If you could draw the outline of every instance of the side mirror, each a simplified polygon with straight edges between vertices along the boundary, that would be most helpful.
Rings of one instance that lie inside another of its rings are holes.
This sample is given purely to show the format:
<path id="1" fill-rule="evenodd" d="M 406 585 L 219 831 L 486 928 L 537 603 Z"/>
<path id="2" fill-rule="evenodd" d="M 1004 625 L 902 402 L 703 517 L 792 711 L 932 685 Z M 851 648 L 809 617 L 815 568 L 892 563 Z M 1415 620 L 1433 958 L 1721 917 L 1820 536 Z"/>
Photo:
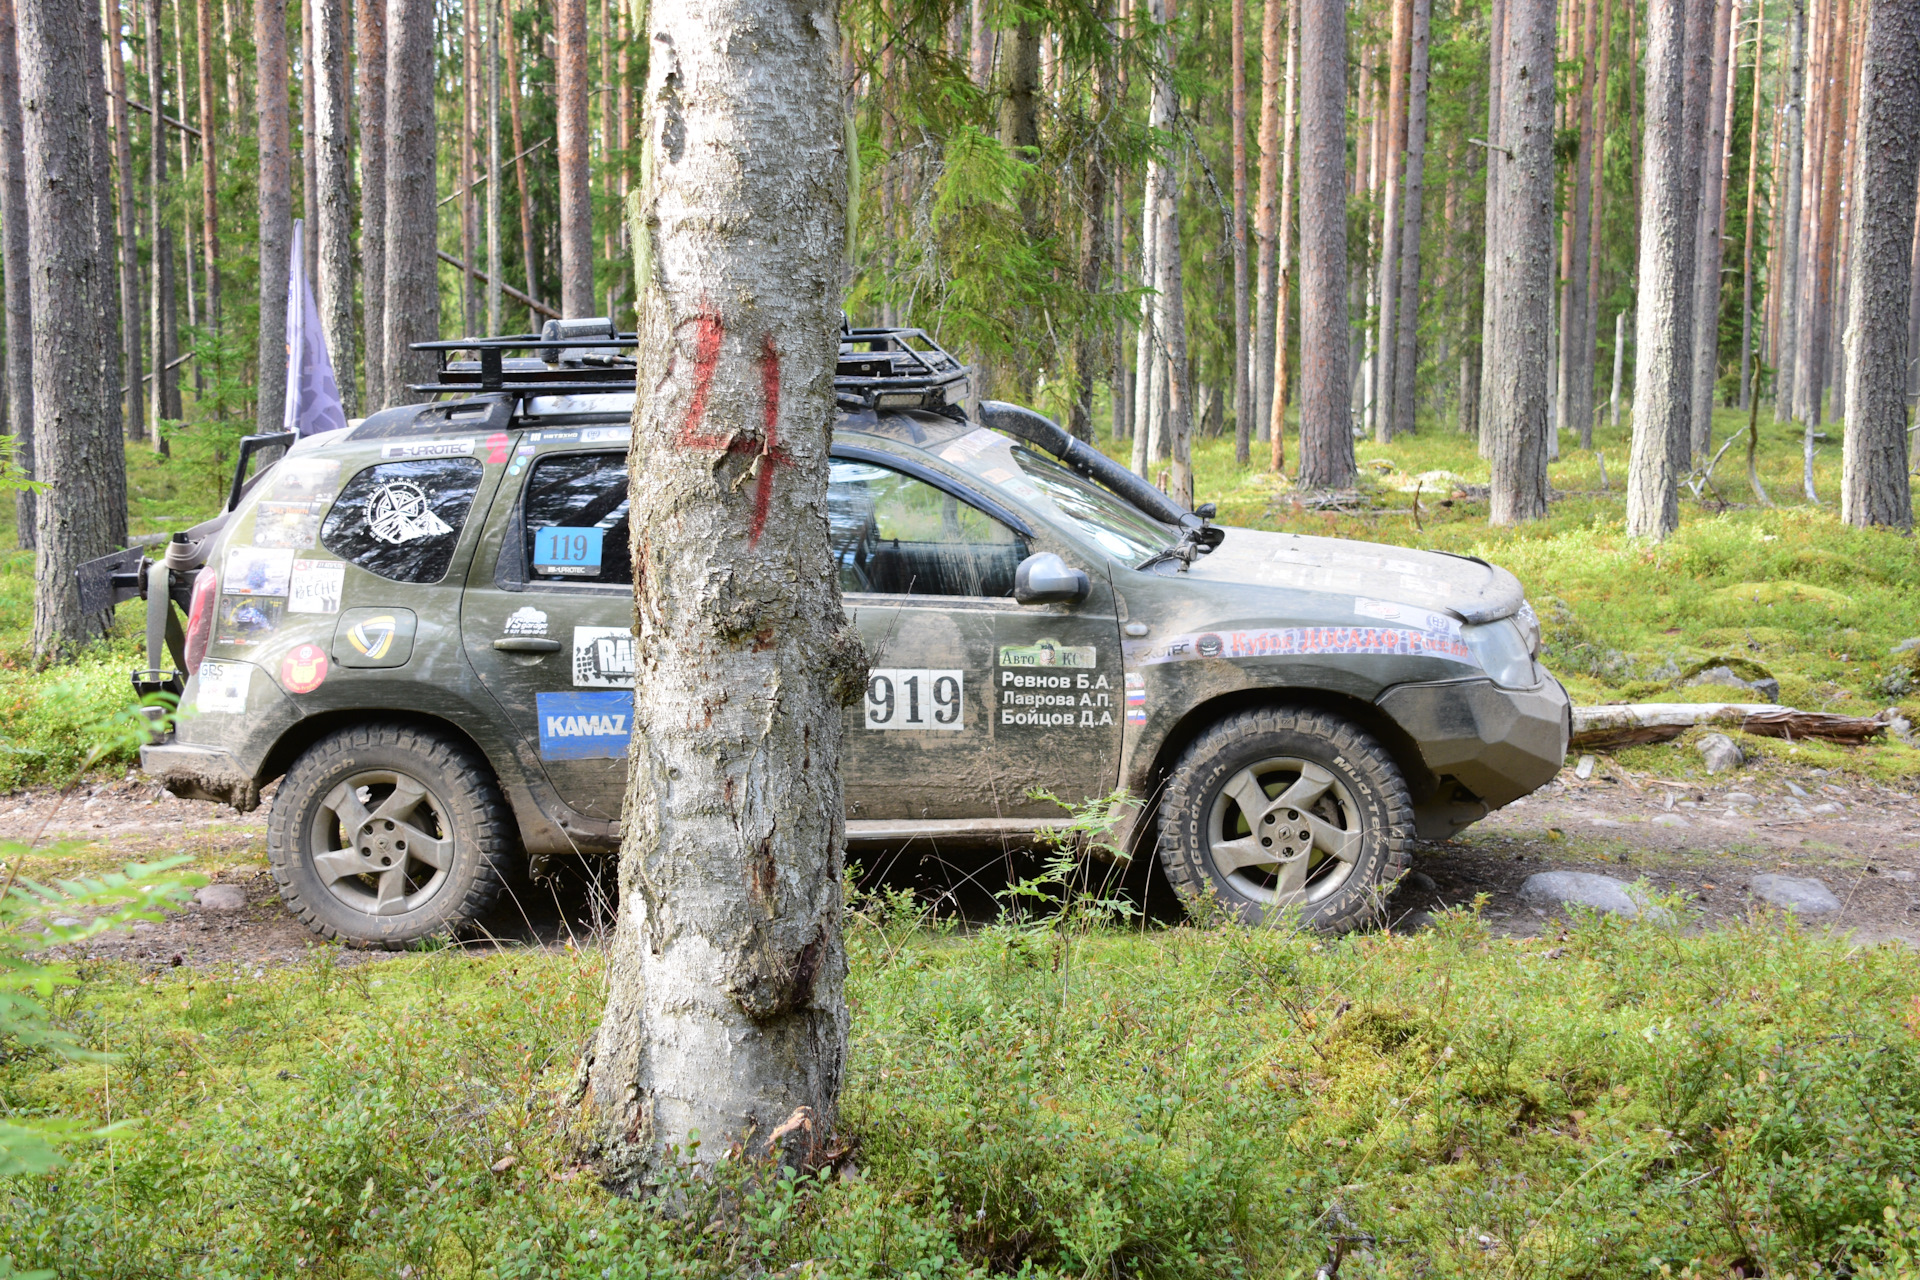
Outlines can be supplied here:
<path id="1" fill-rule="evenodd" d="M 1021 605 L 1076 602 L 1085 598 L 1090 592 L 1090 579 L 1084 571 L 1070 567 L 1055 553 L 1043 552 L 1029 556 L 1018 565 L 1015 576 L 1014 597 Z"/>

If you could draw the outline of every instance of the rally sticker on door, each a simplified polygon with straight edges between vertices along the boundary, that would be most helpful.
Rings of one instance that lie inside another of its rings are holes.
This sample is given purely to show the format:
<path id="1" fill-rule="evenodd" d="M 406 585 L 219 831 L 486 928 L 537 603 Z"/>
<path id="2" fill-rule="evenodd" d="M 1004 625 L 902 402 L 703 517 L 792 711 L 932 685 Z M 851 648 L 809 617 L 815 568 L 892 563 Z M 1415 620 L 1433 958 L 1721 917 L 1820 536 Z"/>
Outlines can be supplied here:
<path id="1" fill-rule="evenodd" d="M 865 727 L 870 730 L 964 730 L 964 676 L 962 670 L 918 669 L 872 669 L 867 682 Z"/>
<path id="2" fill-rule="evenodd" d="M 631 731 L 633 696 L 630 691 L 540 692 L 536 695 L 540 754 L 546 760 L 622 758 L 627 754 Z"/>
<path id="3" fill-rule="evenodd" d="M 574 686 L 617 688 L 631 688 L 634 682 L 635 668 L 634 636 L 627 627 L 576 626 L 573 631 L 573 682 Z"/>

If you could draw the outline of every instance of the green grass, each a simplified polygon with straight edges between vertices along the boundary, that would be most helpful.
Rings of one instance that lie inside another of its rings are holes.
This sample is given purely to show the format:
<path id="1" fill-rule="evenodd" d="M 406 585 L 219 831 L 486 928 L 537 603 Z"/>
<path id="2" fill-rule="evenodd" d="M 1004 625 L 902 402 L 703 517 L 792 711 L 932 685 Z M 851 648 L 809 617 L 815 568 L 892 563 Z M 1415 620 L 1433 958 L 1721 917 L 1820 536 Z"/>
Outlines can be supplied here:
<path id="1" fill-rule="evenodd" d="M 598 953 L 429 953 L 343 969 L 323 950 L 313 964 L 255 975 L 90 968 L 57 1002 L 62 1022 L 117 1063 L 65 1063 L 14 1055 L 0 1069 L 6 1107 L 133 1123 L 112 1141 L 73 1149 L 67 1170 L 12 1182 L 0 1203 L 0 1259 L 69 1277 L 310 1276 L 555 1277 L 732 1276 L 808 1262 L 808 1276 L 1309 1276 L 1337 1234 L 1364 1251 L 1343 1276 L 1609 1276 L 1822 1275 L 1878 1252 L 1890 1179 L 1920 1166 L 1920 974 L 1903 951 L 1850 949 L 1767 922 L 1693 938 L 1650 925 L 1588 920 L 1563 937 L 1506 943 L 1463 913 L 1424 935 L 1332 941 L 1231 928 L 1094 934 L 1064 957 L 1059 941 L 999 928 L 970 939 L 941 937 L 856 914 L 850 921 L 852 1040 L 842 1120 L 857 1172 L 826 1180 L 764 1181 L 734 1169 L 716 1189 L 680 1188 L 683 1213 L 610 1199 L 569 1157 L 560 1099 L 603 998 Z"/>

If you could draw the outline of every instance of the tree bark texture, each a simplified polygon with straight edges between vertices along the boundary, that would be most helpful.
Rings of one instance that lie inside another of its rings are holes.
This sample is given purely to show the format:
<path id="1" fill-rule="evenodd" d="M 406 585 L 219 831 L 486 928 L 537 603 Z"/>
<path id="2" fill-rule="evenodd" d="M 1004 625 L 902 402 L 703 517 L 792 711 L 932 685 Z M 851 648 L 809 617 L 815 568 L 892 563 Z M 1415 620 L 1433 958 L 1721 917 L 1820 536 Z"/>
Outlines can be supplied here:
<path id="1" fill-rule="evenodd" d="M 36 656 L 57 659 L 102 633 L 104 618 L 81 614 L 73 574 L 76 565 L 114 549 L 124 531 L 124 455 L 113 405 L 116 389 L 101 378 L 102 319 L 111 322 L 115 300 L 112 258 L 99 238 L 95 207 L 111 194 L 97 189 L 95 118 L 89 67 L 101 59 L 100 25 L 92 0 L 34 0 L 15 13 L 28 239 L 31 327 L 9 336 L 18 341 L 31 333 L 36 475 L 47 487 L 37 495 L 33 642 Z"/>
<path id="2" fill-rule="evenodd" d="M 1548 371 L 1551 330 L 1548 313 L 1552 266 L 1554 187 L 1554 0 L 1507 0 L 1506 41 L 1501 60 L 1503 70 L 1501 140 L 1507 150 L 1498 215 L 1499 256 L 1493 260 L 1496 284 L 1495 369 L 1489 425 L 1492 472 L 1490 522 L 1497 525 L 1541 518 L 1547 513 L 1547 433 L 1550 428 L 1551 394 Z"/>
<path id="3" fill-rule="evenodd" d="M 1232 230 L 1234 297 L 1233 303 L 1235 455 L 1237 466 L 1249 465 L 1253 432 L 1252 389 L 1249 383 L 1252 336 L 1249 330 L 1249 296 L 1247 226 L 1246 69 L 1245 44 L 1246 0 L 1231 0 L 1231 94 L 1233 226 Z"/>
<path id="4" fill-rule="evenodd" d="M 1254 342 L 1250 357 L 1253 370 L 1253 413 L 1259 422 L 1270 423 L 1272 410 L 1277 278 L 1280 269 L 1276 254 L 1276 206 L 1283 107 L 1281 96 L 1282 33 L 1280 0 L 1263 0 L 1262 31 L 1262 84 L 1259 135 L 1260 160 L 1254 218 L 1256 248 Z M 1290 43 L 1294 37 L 1293 26 L 1297 21 L 1298 2 L 1294 3 L 1286 36 Z M 1291 130 L 1294 123 L 1291 112 L 1286 112 L 1285 128 Z"/>
<path id="5" fill-rule="evenodd" d="M 461 46 L 460 104 L 458 142 L 455 170 L 459 184 L 457 204 L 461 257 L 469 265 L 478 262 L 478 203 L 476 185 L 477 156 L 476 151 L 479 77 L 478 73 L 477 4 L 469 0 L 461 5 L 460 28 Z M 479 332 L 481 299 L 478 283 L 472 271 L 462 271 L 460 279 L 460 332 L 470 334 Z"/>
<path id="6" fill-rule="evenodd" d="M 1755 391 L 1752 378 L 1754 265 L 1754 225 L 1758 187 L 1762 94 L 1761 71 L 1764 50 L 1765 0 L 1759 0 L 1755 23 L 1754 62 L 1750 101 L 1747 187 L 1744 206 L 1742 260 L 1741 338 L 1738 406 L 1743 411 L 1748 409 Z"/>
<path id="7" fill-rule="evenodd" d="M 1272 395 L 1267 431 L 1270 447 L 1270 470 L 1279 474 L 1285 466 L 1284 434 L 1286 410 L 1290 397 L 1289 366 L 1291 286 L 1296 274 L 1292 265 L 1295 210 L 1295 134 L 1298 115 L 1294 109 L 1297 80 L 1299 41 L 1299 0 L 1288 0 L 1289 12 L 1284 93 L 1285 122 L 1282 135 L 1279 209 L 1276 233 L 1275 334 L 1272 358 Z"/>
<path id="8" fill-rule="evenodd" d="M 92 125 L 90 152 L 92 167 L 92 213 L 96 250 L 106 269 L 104 305 L 97 315 L 97 374 L 107 391 L 107 417 L 113 436 L 111 443 L 115 458 L 125 458 L 120 433 L 124 430 L 117 388 L 122 385 L 119 278 L 115 266 L 117 247 L 114 189 L 114 141 L 109 130 L 110 115 L 104 63 L 103 5 L 95 4 L 85 7 L 85 38 L 90 54 L 85 63 Z M 102 513 L 112 548 L 125 545 L 127 512 L 125 466 L 119 466 L 109 477 L 111 489 Z"/>
<path id="9" fill-rule="evenodd" d="M 1704 120 L 1712 0 L 1650 0 L 1645 55 L 1646 104 L 1642 152 L 1632 449 L 1629 467 L 1627 530 L 1631 536 L 1662 539 L 1678 527 L 1678 482 L 1689 452 L 1693 283 L 1700 163 L 1698 130 L 1689 128 L 1689 99 L 1697 100 L 1698 116 Z"/>
<path id="10" fill-rule="evenodd" d="M 217 329 L 221 313 L 218 226 L 219 206 L 217 183 L 218 176 L 213 63 L 213 35 L 209 0 L 196 0 L 197 52 L 201 170 L 201 248 L 204 259 L 208 320 Z"/>
<path id="11" fill-rule="evenodd" d="M 365 410 L 370 413 L 386 407 L 384 327 L 386 222 L 386 0 L 357 0 L 357 55 L 360 167 L 362 308 L 365 376 Z"/>
<path id="12" fill-rule="evenodd" d="M 1406 122 L 1406 157 L 1404 169 L 1400 239 L 1396 349 L 1393 361 L 1394 391 L 1391 400 L 1393 418 L 1390 434 L 1411 434 L 1417 427 L 1418 330 L 1425 165 L 1431 0 L 1413 0 Z"/>
<path id="13" fill-rule="evenodd" d="M 509 113 L 513 140 L 514 160 L 527 297 L 537 300 L 541 297 L 536 279 L 532 217 L 532 204 L 523 136 L 518 55 L 518 39 L 513 20 L 514 0 L 504 0 L 506 27 L 505 55 L 507 76 Z M 528 328 L 535 331 L 540 329 L 535 313 L 529 308 Z"/>
<path id="14" fill-rule="evenodd" d="M 1725 117 L 1732 98 L 1729 76 L 1731 31 L 1738 0 L 1720 0 L 1715 9 L 1711 87 L 1706 122 L 1696 246 L 1690 400 L 1690 455 L 1704 462 L 1711 446 L 1713 402 L 1718 370 L 1718 346 L 1724 226 L 1727 128 Z"/>
<path id="15" fill-rule="evenodd" d="M 1508 0 L 1490 0 L 1489 31 L 1488 113 L 1484 210 L 1483 264 L 1493 264 L 1498 253 L 1498 232 L 1499 184 L 1505 161 L 1505 148 L 1499 134 L 1503 122 L 1502 97 L 1504 79 L 1500 62 L 1504 54 Z M 1493 396 L 1484 393 L 1493 385 L 1493 331 L 1497 309 L 1494 273 L 1488 266 L 1482 270 L 1481 366 L 1478 384 L 1476 429 L 1480 456 L 1489 457 L 1488 417 Z"/>
<path id="16" fill-rule="evenodd" d="M 1188 356 L 1181 251 L 1178 185 L 1172 165 L 1164 162 L 1159 167 L 1157 232 L 1160 238 L 1156 286 L 1162 324 L 1162 356 L 1166 369 L 1166 409 L 1164 443 L 1171 461 L 1169 496 L 1185 510 L 1193 506 L 1193 482 L 1190 453 L 1193 396 Z M 1167 134 L 1176 129 L 1178 105 L 1171 70 L 1155 74 L 1149 126 Z M 1150 0 L 1152 16 L 1161 33 L 1161 66 L 1170 69 L 1176 64 L 1175 39 L 1169 22 L 1172 6 L 1169 0 Z"/>
<path id="17" fill-rule="evenodd" d="M 1388 102 L 1385 114 L 1384 201 L 1378 260 L 1377 325 L 1373 414 L 1377 442 L 1390 442 L 1393 432 L 1392 398 L 1395 385 L 1393 368 L 1397 347 L 1396 309 L 1399 289 L 1398 252 L 1402 227 L 1401 188 L 1407 128 L 1407 91 L 1413 0 L 1395 0 L 1389 54 Z"/>
<path id="18" fill-rule="evenodd" d="M 824 511 L 848 193 L 833 0 L 710 0 L 650 7 L 646 175 L 632 215 L 640 302 L 640 364 L 630 467 L 638 666 L 618 919 L 611 949 L 608 1004 L 586 1068 L 583 1121 L 610 1184 L 637 1189 L 699 1134 L 699 1161 L 710 1164 L 737 1147 L 803 1161 L 833 1130 L 847 1042 L 840 882 L 844 828 L 838 767 L 843 705 L 861 694 L 866 664 L 830 571 Z"/>
<path id="19" fill-rule="evenodd" d="M 1039 144 L 1039 98 L 1041 86 L 1040 54 L 1043 35 L 1038 19 L 1027 17 L 1021 19 L 1008 31 L 1003 62 L 1006 88 L 999 107 L 999 135 L 1003 144 L 1029 159 Z"/>
<path id="20" fill-rule="evenodd" d="M 148 0 L 145 15 L 147 91 L 152 110 L 148 164 L 148 234 L 151 274 L 149 340 L 149 359 L 153 372 L 149 388 L 147 415 L 151 443 L 158 452 L 166 449 L 161 420 L 181 418 L 177 372 L 168 367 L 177 351 L 174 285 L 174 240 L 163 203 L 168 179 L 166 139 L 160 104 L 165 100 L 164 59 L 161 55 L 162 0 Z"/>
<path id="21" fill-rule="evenodd" d="M 1775 207 L 1780 209 L 1781 247 L 1778 264 L 1770 266 L 1770 287 L 1775 280 L 1780 294 L 1775 327 L 1777 349 L 1773 415 L 1778 423 L 1791 420 L 1796 373 L 1794 336 L 1797 330 L 1800 230 L 1802 219 L 1802 180 L 1805 106 L 1804 95 L 1804 56 L 1805 0 L 1794 0 L 1788 21 L 1788 76 L 1782 91 L 1783 102 L 1780 127 L 1785 131 L 1785 159 L 1775 179 Z"/>
<path id="22" fill-rule="evenodd" d="M 1302 277 L 1300 452 L 1298 482 L 1309 487 L 1343 487 L 1351 484 L 1355 473 L 1350 397 L 1345 154 L 1347 12 L 1342 0 L 1301 0 L 1300 251 Z"/>
<path id="23" fill-rule="evenodd" d="M 1824 127 L 1819 190 L 1820 195 L 1809 321 L 1802 324 L 1806 339 L 1802 349 L 1802 398 L 1809 427 L 1816 427 L 1823 419 L 1830 372 L 1829 347 L 1832 338 L 1833 286 L 1842 182 L 1842 159 L 1849 92 L 1847 47 L 1852 5 L 1850 0 L 1840 0 L 1832 34 L 1828 40 L 1825 66 L 1829 87 L 1825 95 Z"/>
<path id="24" fill-rule="evenodd" d="M 433 59 L 433 0 L 388 0 L 387 19 L 386 233 L 383 351 L 385 366 L 383 389 L 390 403 L 405 402 L 408 384 L 428 381 L 437 363 L 430 354 L 412 351 L 409 344 L 440 338 L 437 242 L 436 126 L 432 80 L 417 73 Z"/>
<path id="25" fill-rule="evenodd" d="M 260 433 L 278 432 L 283 425 L 287 367 L 286 322 L 292 218 L 286 0 L 254 0 L 256 119 L 258 134 L 259 267 L 256 425 Z"/>
<path id="26" fill-rule="evenodd" d="M 308 144 L 316 147 L 319 182 L 317 239 L 319 243 L 318 305 L 345 416 L 356 417 L 353 256 L 351 239 L 353 220 L 348 118 L 347 20 L 351 0 L 315 0 L 316 137 Z"/>
<path id="27" fill-rule="evenodd" d="M 0 272 L 4 272 L 6 409 L 9 428 L 16 441 L 16 463 L 30 479 L 34 462 L 33 341 L 26 168 L 21 119 L 20 84 L 16 52 L 14 0 L 0 0 Z M 20 549 L 34 549 L 35 494 L 22 490 L 17 496 L 16 515 Z M 130 212 L 130 201 L 122 204 Z"/>
<path id="28" fill-rule="evenodd" d="M 1557 368 L 1556 430 L 1576 429 L 1583 448 L 1590 446 L 1592 388 L 1590 360 L 1582 360 L 1582 352 L 1592 350 L 1592 336 L 1587 327 L 1589 276 L 1588 241 L 1591 233 L 1593 154 L 1597 145 L 1594 127 L 1599 0 L 1585 0 L 1581 87 L 1577 104 L 1569 104 L 1570 123 L 1577 112 L 1578 146 L 1571 168 L 1572 215 L 1567 221 L 1567 251 L 1564 255 Z"/>
<path id="29" fill-rule="evenodd" d="M 315 0 L 300 0 L 301 74 L 300 85 L 301 122 L 300 137 L 301 188 L 304 230 L 302 241 L 303 262 L 301 267 L 309 287 L 313 287 L 319 272 L 318 202 L 319 190 L 317 131 L 314 11 Z"/>
<path id="30" fill-rule="evenodd" d="M 1612 34 L 1612 0 L 1603 0 L 1598 47 L 1597 91 L 1593 96 L 1591 142 L 1585 146 L 1589 200 L 1585 314 L 1582 320 L 1581 341 L 1575 352 L 1574 411 L 1579 414 L 1580 448 L 1591 449 L 1596 407 L 1594 403 L 1599 326 L 1599 306 L 1603 252 L 1605 173 L 1605 148 Z"/>
<path id="31" fill-rule="evenodd" d="M 1107 233 L 1111 159 L 1099 138 L 1091 141 L 1082 170 L 1079 287 L 1089 298 L 1099 292 L 1108 254 Z M 1093 397 L 1099 335 L 1091 326 L 1082 325 L 1073 344 L 1074 400 L 1070 426 L 1075 437 L 1090 443 L 1094 440 Z M 1114 92 L 1113 58 L 1105 57 L 1095 69 L 1094 117 L 1104 121 L 1112 107 Z M 1099 11 L 1104 19 L 1108 6 L 1103 2 Z"/>
<path id="32" fill-rule="evenodd" d="M 1875 0 L 1868 8 L 1852 189 L 1855 202 L 1849 280 L 1842 519 L 1856 525 L 1912 529 L 1907 401 L 1909 293 L 1917 179 L 1920 174 L 1920 0 Z"/>
<path id="33" fill-rule="evenodd" d="M 556 112 L 558 119 L 559 184 L 562 315 L 571 318 L 595 315 L 589 139 L 589 79 L 586 0 L 558 0 L 556 7 Z"/>
<path id="34" fill-rule="evenodd" d="M 502 265 L 500 231 L 503 175 L 500 142 L 499 30 L 501 10 L 498 0 L 486 0 L 487 109 L 486 113 L 488 169 L 486 228 L 488 273 L 486 296 L 486 333 L 494 335 L 502 333 Z M 622 25 L 623 42 L 621 95 L 624 106 L 630 99 L 625 79 L 625 18 L 623 12 Z"/>
<path id="35" fill-rule="evenodd" d="M 145 307 L 138 253 L 138 229 L 132 153 L 131 119 L 127 106 L 127 83 L 120 39 L 107 41 L 108 71 L 113 108 L 115 161 L 120 198 L 119 202 L 121 345 L 126 391 L 123 397 L 126 435 L 129 440 L 145 440 L 144 326 Z M 31 494 L 20 494 L 21 506 L 32 504 Z M 114 9 L 116 28 L 120 21 L 117 4 Z"/>

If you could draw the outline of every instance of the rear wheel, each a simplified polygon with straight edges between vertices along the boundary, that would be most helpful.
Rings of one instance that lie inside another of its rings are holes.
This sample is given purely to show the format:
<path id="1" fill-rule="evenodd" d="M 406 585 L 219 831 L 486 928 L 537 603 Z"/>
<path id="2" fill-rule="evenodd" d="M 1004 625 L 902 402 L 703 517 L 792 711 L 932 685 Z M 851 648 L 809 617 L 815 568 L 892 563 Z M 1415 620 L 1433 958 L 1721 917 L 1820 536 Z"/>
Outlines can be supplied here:
<path id="1" fill-rule="evenodd" d="M 1175 766 L 1161 810 L 1159 852 L 1168 879 L 1192 909 L 1207 898 L 1245 923 L 1258 924 L 1293 911 L 1305 926 L 1342 933 L 1371 921 L 1378 908 L 1378 885 L 1398 878 L 1411 866 L 1412 818 L 1411 799 L 1398 767 L 1375 740 L 1345 720 L 1322 713 L 1279 709 L 1239 713 L 1222 721 L 1190 744 Z"/>
<path id="2" fill-rule="evenodd" d="M 278 791 L 269 825 L 269 860 L 287 908 L 318 934 L 365 945 L 399 947 L 468 922 L 491 907 L 518 852 L 513 825 L 486 763 L 466 747 L 439 736 L 398 725 L 369 725 L 339 732 L 315 742 L 292 766 Z"/>

